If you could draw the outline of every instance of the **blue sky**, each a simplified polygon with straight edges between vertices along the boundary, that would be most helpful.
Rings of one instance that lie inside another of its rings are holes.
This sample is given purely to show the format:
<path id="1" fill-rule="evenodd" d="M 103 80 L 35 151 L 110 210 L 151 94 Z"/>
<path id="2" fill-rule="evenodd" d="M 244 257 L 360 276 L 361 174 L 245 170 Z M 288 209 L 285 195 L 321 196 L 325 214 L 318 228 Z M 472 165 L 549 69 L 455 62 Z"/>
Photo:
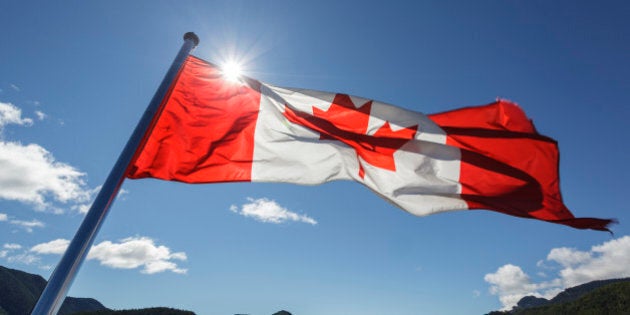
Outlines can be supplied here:
<path id="1" fill-rule="evenodd" d="M 77 277 L 69 295 L 95 297 L 112 309 L 164 306 L 193 310 L 199 314 L 270 314 L 283 308 L 299 315 L 340 314 L 479 314 L 509 306 L 525 294 L 549 296 L 567 286 L 602 278 L 630 276 L 630 218 L 627 202 L 628 118 L 630 114 L 630 5 L 623 1 L 428 1 L 408 2 L 294 1 L 135 1 L 1 2 L 0 7 L 1 46 L 0 61 L 0 264 L 48 277 L 80 223 L 83 210 L 102 183 L 182 43 L 182 34 L 193 30 L 202 40 L 194 55 L 218 63 L 235 56 L 243 60 L 248 75 L 272 84 L 354 94 L 427 113 L 492 102 L 499 96 L 520 103 L 542 133 L 559 140 L 561 185 L 565 202 L 575 215 L 620 219 L 613 236 L 603 232 L 587 231 L 485 211 L 456 212 L 417 218 L 396 208 L 357 184 L 343 181 L 313 187 L 284 184 L 236 184 L 188 185 L 151 180 L 127 180 L 95 242 L 96 246 Z M 242 209 L 258 209 L 259 216 L 244 216 Z M 269 222 L 269 214 L 275 214 L 281 222 Z"/>

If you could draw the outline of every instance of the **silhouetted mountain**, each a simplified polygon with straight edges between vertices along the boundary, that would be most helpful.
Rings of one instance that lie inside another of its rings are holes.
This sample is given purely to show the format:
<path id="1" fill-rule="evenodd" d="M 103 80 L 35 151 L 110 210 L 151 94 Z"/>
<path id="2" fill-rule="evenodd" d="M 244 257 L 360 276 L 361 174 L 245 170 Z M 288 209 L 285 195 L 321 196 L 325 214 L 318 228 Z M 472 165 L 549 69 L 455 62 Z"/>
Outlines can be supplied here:
<path id="1" fill-rule="evenodd" d="M 567 289 L 557 295 L 557 296 L 550 300 L 550 303 L 563 303 L 573 301 L 594 290 L 600 287 L 608 285 L 612 283 L 622 282 L 626 282 L 630 281 L 630 278 L 623 278 L 621 279 L 614 279 L 593 281 L 588 283 Z"/>
<path id="2" fill-rule="evenodd" d="M 499 315 L 503 314 L 520 315 L 543 315 L 566 314 L 615 314 L 626 315 L 630 314 L 630 278 L 615 279 L 595 281 L 567 289 L 560 293 L 551 300 L 529 296 L 522 298 L 511 311 L 493 311 L 487 315 Z"/>
<path id="3" fill-rule="evenodd" d="M 29 315 L 36 302 L 47 283 L 43 277 L 21 271 L 0 266 L 0 315 Z M 150 308 L 126 310 L 112 310 L 105 307 L 97 300 L 90 298 L 79 298 L 67 297 L 59 310 L 58 315 L 195 315 L 194 312 L 163 307 Z M 272 315 L 292 315 L 289 311 L 282 310 Z"/>
<path id="4" fill-rule="evenodd" d="M 542 306 L 546 305 L 550 303 L 550 301 L 544 298 L 537 297 L 533 296 L 527 296 L 523 298 L 517 303 L 517 308 L 529 308 Z"/>
<path id="5" fill-rule="evenodd" d="M 43 277 L 17 270 L 6 268 L 0 265 L 0 314 L 20 315 L 24 314 L 28 315 L 35 304 L 39 296 L 43 290 L 47 282 Z M 67 297 L 64 301 L 59 311 L 58 315 L 66 315 L 81 311 L 107 310 L 101 303 L 94 299 L 88 298 L 79 298 Z"/>
<path id="6" fill-rule="evenodd" d="M 170 308 L 159 307 L 157 308 L 149 308 L 133 310 L 117 310 L 119 311 L 111 310 L 104 310 L 88 312 L 78 312 L 71 315 L 195 315 L 195 313 L 188 311 L 179 310 Z"/>

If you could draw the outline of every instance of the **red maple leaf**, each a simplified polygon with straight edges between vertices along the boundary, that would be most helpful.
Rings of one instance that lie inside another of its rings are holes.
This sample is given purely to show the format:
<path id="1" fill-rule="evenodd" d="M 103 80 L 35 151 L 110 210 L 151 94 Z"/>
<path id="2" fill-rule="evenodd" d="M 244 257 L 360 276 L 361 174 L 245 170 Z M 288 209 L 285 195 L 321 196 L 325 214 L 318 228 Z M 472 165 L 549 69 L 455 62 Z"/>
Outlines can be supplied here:
<path id="1" fill-rule="evenodd" d="M 372 101 L 368 101 L 357 108 L 348 95 L 342 94 L 337 94 L 327 112 L 313 106 L 313 115 L 304 112 L 292 110 L 289 106 L 285 106 L 284 116 L 291 122 L 304 126 L 320 133 L 320 140 L 338 140 L 352 147 L 364 161 L 376 167 L 393 171 L 396 170 L 393 154 L 410 140 L 414 138 L 418 125 L 413 126 L 393 131 L 388 121 L 372 135 L 366 135 L 370 116 Z M 359 176 L 363 178 L 365 174 L 363 167 L 360 162 Z"/>

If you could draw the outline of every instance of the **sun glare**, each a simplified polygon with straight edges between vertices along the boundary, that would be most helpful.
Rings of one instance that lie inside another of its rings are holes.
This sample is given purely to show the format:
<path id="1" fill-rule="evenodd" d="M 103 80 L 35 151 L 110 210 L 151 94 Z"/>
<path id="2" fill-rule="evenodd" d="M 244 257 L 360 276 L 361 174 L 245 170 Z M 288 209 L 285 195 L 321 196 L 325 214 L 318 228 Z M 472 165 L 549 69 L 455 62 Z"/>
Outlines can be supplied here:
<path id="1" fill-rule="evenodd" d="M 226 79 L 227 80 L 233 82 L 237 82 L 239 81 L 242 74 L 242 67 L 240 63 L 235 61 L 229 61 L 224 63 L 221 67 L 223 75 Z"/>

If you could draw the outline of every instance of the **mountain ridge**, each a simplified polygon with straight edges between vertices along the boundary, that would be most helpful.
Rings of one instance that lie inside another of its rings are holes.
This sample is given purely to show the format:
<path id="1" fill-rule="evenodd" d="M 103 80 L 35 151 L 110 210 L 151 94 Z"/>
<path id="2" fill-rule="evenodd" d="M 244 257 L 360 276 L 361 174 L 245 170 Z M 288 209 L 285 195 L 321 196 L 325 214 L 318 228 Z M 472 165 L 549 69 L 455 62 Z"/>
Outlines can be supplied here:
<path id="1" fill-rule="evenodd" d="M 486 315 L 535 315 L 558 314 L 597 314 L 592 312 L 598 312 L 608 314 L 629 314 L 630 304 L 630 278 L 620 278 L 618 279 L 597 280 L 566 289 L 559 293 L 551 299 L 547 299 L 533 296 L 524 296 L 510 311 L 492 311 Z"/>
<path id="2" fill-rule="evenodd" d="M 0 266 L 0 315 L 29 315 L 36 302 L 48 282 L 40 275 L 32 274 L 19 270 Z M 138 309 L 120 310 L 113 310 L 106 307 L 97 300 L 93 298 L 84 298 L 66 297 L 57 315 L 195 315 L 194 312 L 165 307 L 155 307 Z M 289 311 L 282 310 L 273 314 L 276 315 L 291 315 Z"/>
<path id="3" fill-rule="evenodd" d="M 14 315 L 29 314 L 47 283 L 47 281 L 41 276 L 14 269 L 12 269 L 0 266 L 0 308 L 4 313 Z M 98 301 L 92 298 L 81 298 L 67 297 L 64 301 L 58 313 L 60 315 L 69 315 L 81 311 L 88 311 L 104 310 L 108 309 Z"/>

